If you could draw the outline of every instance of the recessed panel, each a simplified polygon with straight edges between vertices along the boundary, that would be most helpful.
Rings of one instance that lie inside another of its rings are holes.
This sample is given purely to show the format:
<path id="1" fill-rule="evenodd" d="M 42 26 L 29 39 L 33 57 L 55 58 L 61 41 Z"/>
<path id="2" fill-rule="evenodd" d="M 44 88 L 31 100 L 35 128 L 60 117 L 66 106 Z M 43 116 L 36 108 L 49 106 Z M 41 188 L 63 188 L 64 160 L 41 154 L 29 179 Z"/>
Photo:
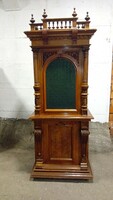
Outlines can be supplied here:
<path id="1" fill-rule="evenodd" d="M 50 160 L 59 160 L 72 159 L 72 127 L 70 126 L 56 126 L 58 125 L 54 126 L 56 125 L 52 126 L 52 125 L 48 127 L 49 134 L 51 135 L 49 135 L 50 139 L 49 137 L 50 143 L 49 149 L 50 155 Z"/>

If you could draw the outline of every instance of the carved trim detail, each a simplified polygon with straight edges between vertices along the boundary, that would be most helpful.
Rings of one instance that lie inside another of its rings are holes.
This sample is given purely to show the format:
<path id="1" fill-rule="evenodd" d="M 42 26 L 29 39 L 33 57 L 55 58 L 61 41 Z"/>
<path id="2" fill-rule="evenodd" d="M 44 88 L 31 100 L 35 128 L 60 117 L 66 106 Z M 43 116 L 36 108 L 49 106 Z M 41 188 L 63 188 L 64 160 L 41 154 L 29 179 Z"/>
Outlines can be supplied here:
<path id="1" fill-rule="evenodd" d="M 79 65 L 79 52 L 77 51 L 67 51 L 66 53 L 71 56 L 76 60 L 77 60 L 77 61 Z"/>
<path id="2" fill-rule="evenodd" d="M 83 84 L 82 86 L 81 99 L 81 110 L 83 115 L 86 115 L 87 113 L 87 103 L 88 89 L 88 85 L 87 84 Z"/>
<path id="3" fill-rule="evenodd" d="M 77 35 L 73 37 L 72 35 L 68 36 L 49 36 L 48 34 L 44 34 L 41 36 L 39 36 L 35 37 L 37 36 L 32 36 L 30 37 L 32 41 L 36 41 L 34 40 L 41 41 L 46 41 L 46 45 L 50 40 L 66 40 L 64 39 L 68 40 L 72 40 L 73 38 L 73 42 L 76 43 L 76 41 L 82 39 L 80 40 L 84 39 L 82 40 L 87 39 L 89 40 L 92 36 L 92 34 L 90 35 L 78 35 L 77 33 Z"/>
<path id="4" fill-rule="evenodd" d="M 73 50 L 68 51 L 64 49 L 63 49 L 56 51 L 54 51 L 50 52 L 52 51 L 46 52 L 44 52 L 43 55 L 43 65 L 47 59 L 51 56 L 56 54 L 57 56 L 57 54 L 60 55 L 64 54 L 64 53 L 72 57 L 76 60 L 77 60 L 77 61 L 79 65 L 79 52 L 77 51 L 71 51 Z"/>
<path id="5" fill-rule="evenodd" d="M 42 130 L 40 129 L 35 129 L 34 132 L 35 135 L 40 136 L 41 136 L 42 132 Z"/>
<path id="6" fill-rule="evenodd" d="M 31 45 L 32 50 L 34 53 L 38 53 L 39 52 L 39 48 L 32 46 Z"/>
<path id="7" fill-rule="evenodd" d="M 70 39 L 71 41 L 72 37 L 70 36 L 49 36 L 49 38 L 47 39 L 52 40 L 61 40 Z"/>
<path id="8" fill-rule="evenodd" d="M 38 83 L 34 86 L 35 94 L 34 92 L 35 98 L 35 113 L 38 114 L 39 113 L 41 108 L 40 101 L 40 83 Z"/>
<path id="9" fill-rule="evenodd" d="M 55 51 L 51 51 L 53 52 L 50 51 L 48 52 L 44 52 L 43 55 L 43 65 L 47 59 L 51 56 L 56 54 L 58 52 Z"/>
<path id="10" fill-rule="evenodd" d="M 42 164 L 42 130 L 41 121 L 39 120 L 40 121 L 36 121 L 35 126 L 34 132 L 35 138 L 35 142 L 37 147 L 36 152 L 36 156 L 35 154 L 36 160 L 36 161 L 40 163 L 41 162 Z"/>
<path id="11" fill-rule="evenodd" d="M 88 162 L 87 153 L 87 149 L 88 137 L 90 133 L 89 130 L 89 123 L 87 122 L 81 122 L 81 141 L 82 139 L 81 146 L 81 161 L 80 165 L 81 169 L 86 170 L 88 167 Z"/>
<path id="12" fill-rule="evenodd" d="M 90 39 L 92 37 L 89 35 L 77 35 L 77 39 Z"/>

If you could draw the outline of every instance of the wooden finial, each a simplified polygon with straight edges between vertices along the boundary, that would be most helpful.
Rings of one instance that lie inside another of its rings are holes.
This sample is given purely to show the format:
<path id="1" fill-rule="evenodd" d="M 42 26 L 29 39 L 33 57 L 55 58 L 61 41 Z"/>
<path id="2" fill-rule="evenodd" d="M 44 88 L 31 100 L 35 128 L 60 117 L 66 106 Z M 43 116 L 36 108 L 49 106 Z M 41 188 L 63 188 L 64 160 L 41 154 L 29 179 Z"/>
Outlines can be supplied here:
<path id="1" fill-rule="evenodd" d="M 77 15 L 77 14 L 75 10 L 76 10 L 75 7 L 72 15 L 74 17 L 78 16 Z"/>
<path id="2" fill-rule="evenodd" d="M 89 13 L 87 11 L 86 15 L 85 20 L 88 21 L 90 20 Z"/>
<path id="3" fill-rule="evenodd" d="M 47 16 L 45 8 L 42 16 L 44 18 L 48 17 Z"/>
<path id="4" fill-rule="evenodd" d="M 33 15 L 34 14 L 31 14 L 31 18 L 30 22 L 33 24 L 35 21 Z"/>

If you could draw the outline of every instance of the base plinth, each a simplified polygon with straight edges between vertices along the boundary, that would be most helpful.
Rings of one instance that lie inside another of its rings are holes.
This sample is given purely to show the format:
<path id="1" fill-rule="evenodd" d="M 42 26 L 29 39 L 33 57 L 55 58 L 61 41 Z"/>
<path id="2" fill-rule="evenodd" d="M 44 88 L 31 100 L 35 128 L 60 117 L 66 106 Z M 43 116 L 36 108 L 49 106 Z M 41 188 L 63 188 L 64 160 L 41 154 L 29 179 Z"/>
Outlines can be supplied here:
<path id="1" fill-rule="evenodd" d="M 64 166 L 52 164 L 51 165 L 47 164 L 46 164 L 39 168 L 38 169 L 37 164 L 35 164 L 32 171 L 31 176 L 31 178 L 36 179 L 66 179 L 70 180 L 79 179 L 91 179 L 93 178 L 92 171 L 89 163 L 87 169 L 81 169 L 80 166 L 74 166 L 76 165 L 68 166 L 70 165 L 65 166 L 67 165 Z"/>

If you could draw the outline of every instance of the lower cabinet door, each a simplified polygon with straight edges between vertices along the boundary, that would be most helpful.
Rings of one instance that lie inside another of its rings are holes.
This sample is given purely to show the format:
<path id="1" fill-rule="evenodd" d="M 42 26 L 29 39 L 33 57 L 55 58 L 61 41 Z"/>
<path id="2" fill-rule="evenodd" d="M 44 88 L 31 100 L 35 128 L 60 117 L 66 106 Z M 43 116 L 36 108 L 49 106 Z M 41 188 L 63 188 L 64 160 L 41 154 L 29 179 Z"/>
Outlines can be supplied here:
<path id="1" fill-rule="evenodd" d="M 71 164 L 78 165 L 80 164 L 81 154 L 81 145 L 80 126 L 80 122 L 73 121 L 69 120 L 54 120 L 50 119 L 52 120 L 44 120 L 42 124 L 42 130 L 43 134 L 42 141 L 42 146 L 43 162 L 46 164 Z"/>

